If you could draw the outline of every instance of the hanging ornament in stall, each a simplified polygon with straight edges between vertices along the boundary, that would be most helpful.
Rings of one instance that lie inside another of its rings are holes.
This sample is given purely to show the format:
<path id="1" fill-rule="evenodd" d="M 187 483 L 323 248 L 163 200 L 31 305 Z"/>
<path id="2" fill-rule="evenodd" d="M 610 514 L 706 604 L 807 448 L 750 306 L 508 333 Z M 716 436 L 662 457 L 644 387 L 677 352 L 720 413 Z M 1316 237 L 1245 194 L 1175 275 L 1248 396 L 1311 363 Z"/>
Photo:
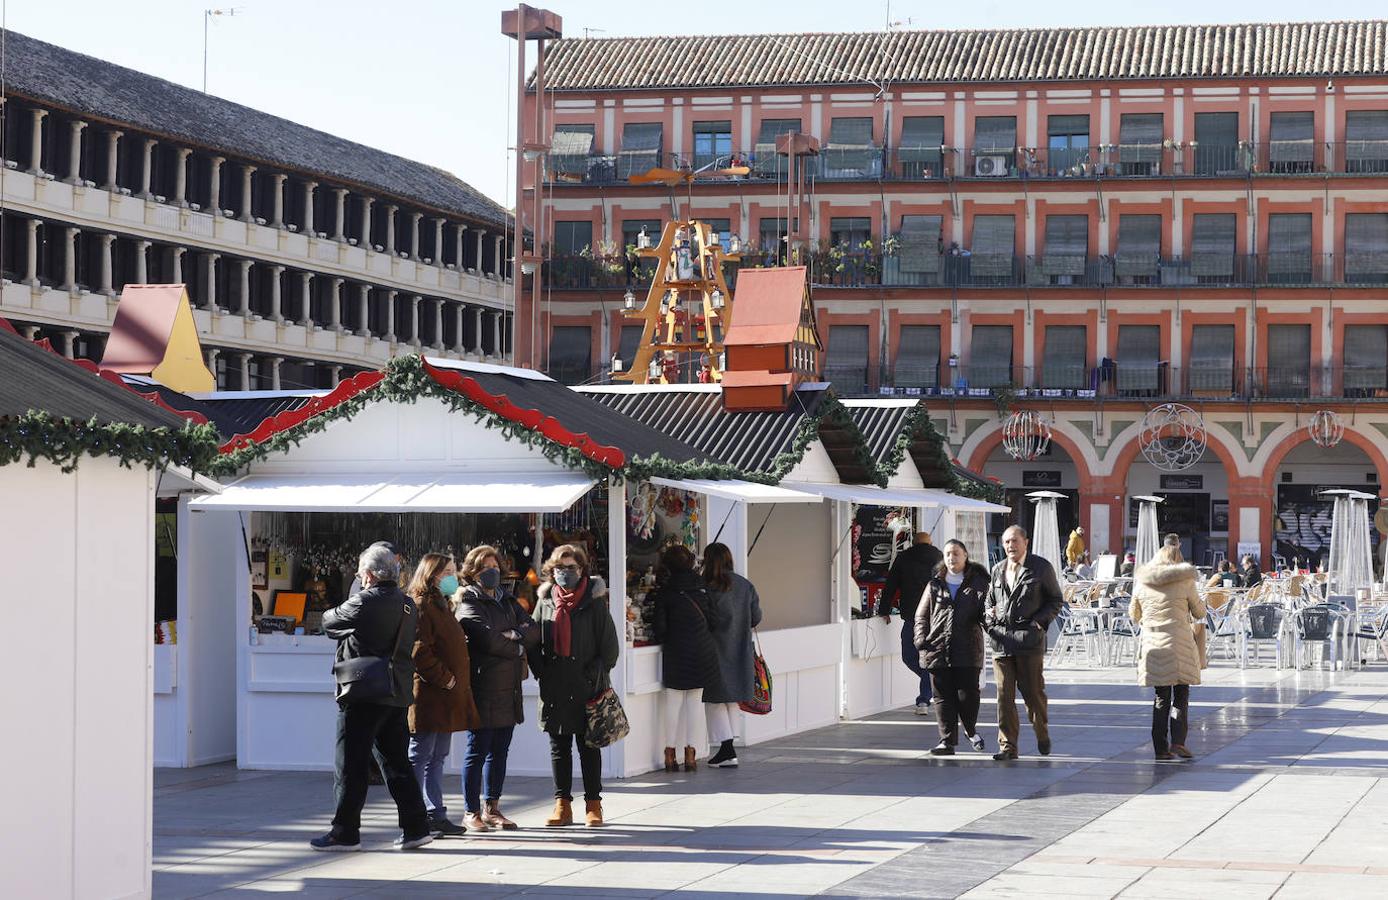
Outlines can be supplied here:
<path id="1" fill-rule="evenodd" d="M 1182 404 L 1171 403 L 1155 407 L 1144 418 L 1139 439 L 1139 448 L 1148 462 L 1160 471 L 1175 472 L 1187 469 L 1199 462 L 1204 454 L 1208 440 L 1203 418 L 1194 410 Z"/>
<path id="2" fill-rule="evenodd" d="M 1033 461 L 1045 453 L 1049 447 L 1052 436 L 1050 426 L 1041 418 L 1040 414 L 1032 410 L 1018 410 L 1010 415 L 1003 425 L 1003 446 L 1008 455 L 1020 461 Z"/>
<path id="3" fill-rule="evenodd" d="M 1331 410 L 1320 410 L 1311 416 L 1307 428 L 1310 438 L 1319 446 L 1327 449 L 1336 446 L 1344 438 L 1345 428 L 1343 420 L 1338 413 Z"/>

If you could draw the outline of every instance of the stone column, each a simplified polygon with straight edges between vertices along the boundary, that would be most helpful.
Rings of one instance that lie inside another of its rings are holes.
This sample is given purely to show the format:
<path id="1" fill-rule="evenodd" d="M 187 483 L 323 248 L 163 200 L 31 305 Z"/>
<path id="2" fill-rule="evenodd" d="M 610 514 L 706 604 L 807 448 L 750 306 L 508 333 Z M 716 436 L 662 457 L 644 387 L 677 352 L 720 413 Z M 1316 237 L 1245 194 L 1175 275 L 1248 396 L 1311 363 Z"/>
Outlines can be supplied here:
<path id="1" fill-rule="evenodd" d="M 336 197 L 336 209 L 333 239 L 340 242 L 346 242 L 346 237 L 344 227 L 345 223 L 346 201 L 348 191 L 342 187 L 334 189 Z"/>
<path id="2" fill-rule="evenodd" d="M 410 301 L 410 329 L 409 342 L 414 346 L 418 347 L 420 344 L 420 305 L 423 297 L 416 295 L 412 295 Z"/>
<path id="3" fill-rule="evenodd" d="M 76 278 L 77 241 L 80 231 L 75 227 L 68 226 L 64 230 L 64 276 L 63 289 L 71 293 L 76 293 L 78 289 Z"/>
<path id="4" fill-rule="evenodd" d="M 253 355 L 248 352 L 242 352 L 237 355 L 239 355 L 240 367 L 240 385 L 242 390 L 251 390 L 250 377 L 250 361 Z"/>
<path id="5" fill-rule="evenodd" d="M 476 254 L 475 258 L 476 274 L 480 275 L 484 273 L 483 258 L 483 243 L 485 232 L 481 229 L 477 229 L 475 234 L 476 242 Z"/>
<path id="6" fill-rule="evenodd" d="M 460 272 L 464 269 L 464 239 L 467 231 L 467 227 L 460 224 L 456 227 L 455 265 Z"/>
<path id="7" fill-rule="evenodd" d="M 26 274 L 25 281 L 32 287 L 37 288 L 39 284 L 37 271 L 38 265 L 38 229 L 41 223 L 36 219 L 27 219 L 28 233 L 26 268 Z"/>
<path id="8" fill-rule="evenodd" d="M 463 333 L 465 304 L 461 303 L 454 304 L 455 324 L 455 341 L 453 349 L 460 354 L 465 352 Z"/>
<path id="9" fill-rule="evenodd" d="M 483 336 L 484 310 L 481 306 L 474 309 L 475 319 L 475 343 L 473 350 L 478 356 L 482 356 L 484 347 Z"/>
<path id="10" fill-rule="evenodd" d="M 171 282 L 175 284 L 180 284 L 184 283 L 182 260 L 185 252 L 186 248 L 179 246 L 170 247 L 172 266 L 172 275 Z"/>
<path id="11" fill-rule="evenodd" d="M 394 331 L 396 316 L 396 303 L 398 292 L 394 290 L 388 290 L 386 296 L 386 333 L 383 339 L 394 344 L 398 339 Z"/>
<path id="12" fill-rule="evenodd" d="M 397 251 L 396 240 L 395 217 L 398 207 L 392 204 L 386 205 L 386 219 L 385 252 L 394 255 Z"/>
<path id="13" fill-rule="evenodd" d="M 151 196 L 150 190 L 153 160 L 152 156 L 156 141 L 151 138 L 144 138 L 142 152 L 142 163 L 139 197 L 146 200 Z"/>
<path id="14" fill-rule="evenodd" d="M 415 212 L 411 214 L 411 241 L 409 258 L 414 261 L 418 261 L 422 258 L 419 252 L 420 236 L 420 224 L 422 217 L 422 213 Z"/>
<path id="15" fill-rule="evenodd" d="M 135 282 L 139 284 L 148 284 L 148 253 L 151 246 L 151 242 L 146 240 L 141 240 L 136 242 L 136 252 L 135 256 L 136 268 L 136 273 Z"/>
<path id="16" fill-rule="evenodd" d="M 241 219 L 249 223 L 254 223 L 253 206 L 253 176 L 257 168 L 253 165 L 245 164 L 242 168 Z"/>
<path id="17" fill-rule="evenodd" d="M 249 318 L 251 314 L 250 289 L 253 261 L 247 259 L 239 260 L 240 273 L 239 284 L 239 294 L 238 313 L 244 318 Z"/>
<path id="18" fill-rule="evenodd" d="M 374 198 L 364 195 L 361 199 L 361 232 L 359 236 L 359 244 L 369 250 L 374 249 L 372 239 L 371 219 L 374 202 Z"/>
<path id="19" fill-rule="evenodd" d="M 271 390 L 281 390 L 281 381 L 280 368 L 284 358 L 277 356 L 267 358 L 271 368 Z"/>
<path id="20" fill-rule="evenodd" d="M 494 235 L 494 274 L 498 281 L 504 280 L 504 276 L 503 259 L 502 255 L 504 239 L 503 235 Z"/>
<path id="21" fill-rule="evenodd" d="M 82 142 L 82 132 L 87 127 L 87 123 L 82 121 L 73 121 L 70 125 L 69 172 L 64 181 L 71 184 L 77 184 L 81 182 Z"/>
<path id="22" fill-rule="evenodd" d="M 275 174 L 271 176 L 274 183 L 271 226 L 277 228 L 284 228 L 283 216 L 284 208 L 284 187 L 287 176 L 283 174 Z"/>
<path id="23" fill-rule="evenodd" d="M 438 351 L 444 349 L 443 334 L 443 308 L 444 300 L 435 297 L 432 301 L 434 309 L 434 340 L 431 346 Z"/>
<path id="24" fill-rule="evenodd" d="M 335 387 L 341 382 L 341 375 L 343 366 L 335 364 L 329 367 L 332 386 Z"/>
<path id="25" fill-rule="evenodd" d="M 61 332 L 62 344 L 62 355 L 68 359 L 74 359 L 75 340 L 81 335 L 78 331 L 69 330 Z"/>
<path id="26" fill-rule="evenodd" d="M 282 278 L 284 271 L 284 266 L 274 264 L 271 268 L 270 317 L 276 324 L 283 324 L 284 320 L 282 312 Z"/>
<path id="27" fill-rule="evenodd" d="M 371 334 L 369 321 L 370 307 L 370 296 L 371 286 L 368 284 L 360 284 L 359 309 L 359 332 L 361 336 L 369 338 Z"/>
<path id="28" fill-rule="evenodd" d="M 187 206 L 186 193 L 188 160 L 191 153 L 190 149 L 179 147 L 176 151 L 176 164 L 173 202 L 179 206 Z"/>
<path id="29" fill-rule="evenodd" d="M 108 297 L 114 295 L 113 284 L 113 244 L 116 236 L 110 234 L 101 234 L 99 238 L 101 245 L 100 274 L 100 292 Z"/>
<path id="30" fill-rule="evenodd" d="M 309 272 L 304 272 L 300 274 L 301 280 L 301 299 L 302 297 L 300 324 L 306 328 L 310 328 L 314 323 L 311 308 L 313 274 Z"/>
<path id="31" fill-rule="evenodd" d="M 444 224 L 443 219 L 434 219 L 434 242 L 433 259 L 434 265 L 442 268 L 444 264 L 443 255 L 443 234 Z"/>
<path id="32" fill-rule="evenodd" d="M 500 357 L 504 355 L 504 337 L 502 329 L 502 313 L 494 310 L 491 314 L 494 337 L 493 346 L 493 356 Z"/>
<path id="33" fill-rule="evenodd" d="M 42 164 L 43 140 L 43 121 L 48 114 L 46 110 L 36 109 L 31 111 L 32 120 L 31 133 L 31 159 L 28 173 L 38 175 L 43 173 Z"/>
<path id="34" fill-rule="evenodd" d="M 343 331 L 341 320 L 341 296 L 344 279 L 340 277 L 333 277 L 329 297 L 329 327 L 336 332 Z"/>
<path id="35" fill-rule="evenodd" d="M 211 159 L 209 186 L 209 206 L 213 216 L 222 216 L 221 199 L 221 168 L 225 161 L 224 157 L 214 155 Z"/>
<path id="36" fill-rule="evenodd" d="M 103 188 L 111 193 L 118 192 L 119 142 L 124 133 L 118 130 L 113 130 L 107 133 L 107 178 Z"/>
<path id="37" fill-rule="evenodd" d="M 216 290 L 217 286 L 216 271 L 216 264 L 219 258 L 219 253 L 210 252 L 205 255 L 206 267 L 205 274 L 204 301 L 201 306 L 206 309 L 216 309 Z"/>
<path id="38" fill-rule="evenodd" d="M 217 374 L 217 364 L 220 353 L 219 348 L 208 348 L 206 362 L 207 368 L 213 373 L 215 381 Z"/>
<path id="39" fill-rule="evenodd" d="M 311 236 L 315 234 L 314 209 L 314 198 L 317 182 L 309 180 L 304 183 L 304 203 L 303 232 Z"/>

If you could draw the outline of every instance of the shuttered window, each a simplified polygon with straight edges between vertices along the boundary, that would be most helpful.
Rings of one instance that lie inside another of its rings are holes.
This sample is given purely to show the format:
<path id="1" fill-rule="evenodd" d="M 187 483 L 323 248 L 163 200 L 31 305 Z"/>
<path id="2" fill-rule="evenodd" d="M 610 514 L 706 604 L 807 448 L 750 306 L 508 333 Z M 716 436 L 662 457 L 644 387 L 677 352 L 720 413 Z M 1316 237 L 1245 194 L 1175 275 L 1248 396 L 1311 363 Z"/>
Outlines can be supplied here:
<path id="1" fill-rule="evenodd" d="M 1119 220 L 1118 246 L 1115 261 L 1116 270 L 1115 274 L 1121 278 L 1143 279 L 1157 276 L 1161 244 L 1162 217 L 1158 215 L 1121 214 Z"/>
<path id="2" fill-rule="evenodd" d="M 1236 241 L 1236 217 L 1233 213 L 1221 214 L 1194 214 L 1193 219 L 1191 250 L 1191 273 L 1197 277 L 1216 278 L 1228 278 L 1233 276 Z"/>
<path id="3" fill-rule="evenodd" d="M 1187 382 L 1190 390 L 1197 393 L 1206 392 L 1225 394 L 1232 392 L 1235 345 L 1235 326 L 1231 324 L 1193 325 L 1189 356 Z"/>
<path id="4" fill-rule="evenodd" d="M 797 119 L 763 119 L 760 123 L 757 140 L 754 147 L 755 163 L 754 167 L 757 173 L 764 176 L 786 171 L 786 159 L 776 153 L 776 139 L 783 134 L 802 132 L 802 120 Z"/>
<path id="5" fill-rule="evenodd" d="M 1373 396 L 1367 392 L 1388 388 L 1388 325 L 1346 325 L 1344 331 L 1344 345 L 1343 358 L 1345 391 L 1350 396 Z"/>
<path id="6" fill-rule="evenodd" d="M 567 176 L 570 180 L 586 176 L 596 128 L 592 125 L 566 124 L 556 126 L 549 156 L 550 163 L 555 173 L 561 177 Z"/>
<path id="7" fill-rule="evenodd" d="M 913 116 L 904 118 L 900 146 L 900 158 L 904 161 L 925 161 L 939 159 L 944 139 L 944 117 Z"/>
<path id="8" fill-rule="evenodd" d="M 972 276 L 995 277 L 1011 276 L 1013 270 L 1013 256 L 1015 248 L 1015 217 L 1010 215 L 981 215 L 974 216 L 970 266 Z"/>
<path id="9" fill-rule="evenodd" d="M 556 380 L 566 384 L 578 384 L 587 380 L 591 374 L 591 328 L 587 326 L 556 326 L 552 328 L 549 361 L 549 374 Z"/>
<path id="10" fill-rule="evenodd" d="M 1120 120 L 1119 143 L 1119 161 L 1124 164 L 1159 164 L 1162 157 L 1164 135 L 1163 117 L 1162 113 L 1144 113 L 1142 114 L 1123 114 Z"/>
<path id="11" fill-rule="evenodd" d="M 1239 161 L 1238 134 L 1238 113 L 1195 113 L 1195 142 L 1194 163 L 1196 174 L 1211 175 L 1238 171 Z"/>
<path id="12" fill-rule="evenodd" d="M 897 255 L 901 272 L 930 273 L 938 272 L 940 267 L 940 242 L 942 223 L 942 216 L 903 215 Z"/>
<path id="13" fill-rule="evenodd" d="M 1120 325 L 1118 332 L 1117 361 L 1117 386 L 1120 392 L 1141 395 L 1155 394 L 1159 386 L 1158 364 L 1161 358 L 1160 325 Z"/>
<path id="14" fill-rule="evenodd" d="M 899 344 L 894 373 L 894 383 L 896 387 L 909 387 L 932 388 L 937 385 L 941 348 L 941 331 L 938 325 L 907 325 L 901 327 Z"/>
<path id="15" fill-rule="evenodd" d="M 824 375 L 825 379 L 832 383 L 840 394 L 861 394 L 866 388 L 868 349 L 868 325 L 834 325 L 830 327 Z"/>
<path id="16" fill-rule="evenodd" d="M 967 379 L 968 386 L 974 388 L 991 388 L 1007 386 L 1012 383 L 1013 327 L 1006 325 L 975 325 L 971 330 L 970 362 Z"/>
<path id="17" fill-rule="evenodd" d="M 663 138 L 663 125 L 659 123 L 627 123 L 623 128 L 621 148 L 617 164 L 617 174 L 619 178 L 628 178 L 633 175 L 639 175 L 660 164 Z"/>
<path id="18" fill-rule="evenodd" d="M 1344 270 L 1347 282 L 1374 282 L 1388 275 L 1388 213 L 1360 213 L 1345 215 Z"/>
<path id="19" fill-rule="evenodd" d="M 555 221 L 554 226 L 554 254 L 559 255 L 574 255 L 592 247 L 592 221 Z"/>
<path id="20" fill-rule="evenodd" d="M 1012 116 L 980 116 L 975 119 L 974 149 L 979 153 L 997 153 L 1010 154 L 1015 152 L 1017 142 L 1016 118 Z"/>
<path id="21" fill-rule="evenodd" d="M 1088 217 L 1084 215 L 1048 215 L 1045 221 L 1045 243 L 1042 264 L 1043 271 L 1049 275 L 1083 275 L 1085 271 L 1088 243 Z"/>
<path id="22" fill-rule="evenodd" d="M 1347 111 L 1345 134 L 1346 145 L 1345 154 L 1347 172 L 1388 172 L 1388 110 Z"/>
<path id="23" fill-rule="evenodd" d="M 843 117 L 831 119 L 830 140 L 821 153 L 824 177 L 846 177 L 875 175 L 875 165 L 881 158 L 873 144 L 873 120 L 869 117 Z"/>
<path id="24" fill-rule="evenodd" d="M 1267 332 L 1267 358 L 1269 362 L 1265 382 L 1267 394 L 1273 397 L 1297 397 L 1307 395 L 1309 388 L 1311 349 L 1311 325 L 1290 324 L 1286 325 L 1269 325 Z"/>
<path id="25" fill-rule="evenodd" d="M 1274 171 L 1308 171 L 1314 156 L 1314 112 L 1273 112 L 1270 118 L 1270 128 L 1269 159 Z"/>
<path id="26" fill-rule="evenodd" d="M 1088 387 L 1087 346 L 1087 328 L 1082 325 L 1051 325 L 1045 327 L 1043 359 L 1043 386 L 1047 388 L 1075 389 Z"/>
<path id="27" fill-rule="evenodd" d="M 1268 220 L 1267 272 L 1272 282 L 1304 282 L 1310 280 L 1312 269 L 1312 214 L 1270 214 Z"/>
<path id="28" fill-rule="evenodd" d="M 625 324 L 621 326 L 617 349 L 617 356 L 623 361 L 625 370 L 630 370 L 643 333 L 644 325 L 638 325 Z"/>

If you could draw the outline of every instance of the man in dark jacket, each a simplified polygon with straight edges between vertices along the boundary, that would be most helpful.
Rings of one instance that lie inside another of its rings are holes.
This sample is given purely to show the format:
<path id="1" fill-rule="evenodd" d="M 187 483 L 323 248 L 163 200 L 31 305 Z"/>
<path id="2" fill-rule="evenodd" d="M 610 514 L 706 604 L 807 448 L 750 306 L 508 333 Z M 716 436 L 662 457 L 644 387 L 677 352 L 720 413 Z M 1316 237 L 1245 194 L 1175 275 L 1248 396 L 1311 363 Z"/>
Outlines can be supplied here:
<path id="1" fill-rule="evenodd" d="M 902 621 L 901 638 L 901 656 L 904 664 L 916 675 L 919 685 L 915 709 L 916 715 L 927 715 L 931 709 L 932 691 L 928 672 L 920 664 L 919 653 L 914 643 L 913 631 L 916 611 L 924 593 L 943 557 L 941 551 L 932 544 L 930 532 L 916 532 L 913 545 L 898 555 L 887 576 L 881 597 L 880 610 L 884 618 L 889 618 L 894 602 L 900 612 Z"/>
<path id="2" fill-rule="evenodd" d="M 1062 610 L 1063 598 L 1054 568 L 1049 562 L 1028 552 L 1027 532 L 1018 526 L 1011 526 L 1003 533 L 1003 542 L 1006 558 L 993 567 L 984 627 L 993 643 L 999 731 L 999 751 L 993 758 L 999 761 L 1017 759 L 1019 722 L 1015 705 L 1015 694 L 1020 688 L 1041 755 L 1051 752 L 1043 671 L 1047 628 Z"/>
<path id="3" fill-rule="evenodd" d="M 315 851 L 354 851 L 360 849 L 360 819 L 368 789 L 368 773 L 373 754 L 384 772 L 386 783 L 396 805 L 402 834 L 394 846 L 407 851 L 432 841 L 426 809 L 408 757 L 409 734 L 407 712 L 413 700 L 414 668 L 411 655 L 416 636 L 418 615 L 414 602 L 398 588 L 399 564 L 391 548 L 374 545 L 361 554 L 358 573 L 364 589 L 323 616 L 324 633 L 338 641 L 337 663 L 374 658 L 392 660 L 392 675 L 389 695 L 359 697 L 360 685 L 339 672 L 336 694 L 339 705 L 335 765 L 336 810 L 329 833 L 310 842 Z"/>

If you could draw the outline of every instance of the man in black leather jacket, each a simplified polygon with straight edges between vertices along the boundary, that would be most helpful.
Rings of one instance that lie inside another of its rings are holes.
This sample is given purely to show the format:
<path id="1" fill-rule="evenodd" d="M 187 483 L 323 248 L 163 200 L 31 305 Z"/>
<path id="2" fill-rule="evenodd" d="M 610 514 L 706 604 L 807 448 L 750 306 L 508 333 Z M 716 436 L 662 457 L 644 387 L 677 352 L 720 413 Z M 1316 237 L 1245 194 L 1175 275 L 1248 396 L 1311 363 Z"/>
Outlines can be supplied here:
<path id="1" fill-rule="evenodd" d="M 894 602 L 902 615 L 901 654 L 903 662 L 916 676 L 919 684 L 915 709 L 916 715 L 927 715 L 931 709 L 932 691 L 928 672 L 920 666 L 919 653 L 915 646 L 913 633 L 915 614 L 927 587 L 943 559 L 943 553 L 932 544 L 929 532 L 916 532 L 912 546 L 899 554 L 888 573 L 880 600 L 880 613 L 888 619 Z"/>
<path id="2" fill-rule="evenodd" d="M 352 685 L 339 678 L 337 689 L 338 710 L 335 767 L 336 810 L 329 833 L 310 842 L 314 850 L 331 851 L 360 850 L 360 819 L 368 789 L 368 773 L 374 753 L 397 808 L 402 835 L 394 844 L 400 849 L 413 849 L 432 841 L 426 809 L 408 757 L 409 734 L 407 712 L 413 700 L 413 646 L 415 642 L 418 615 L 414 602 L 398 588 L 399 564 L 391 548 L 374 545 L 363 552 L 358 565 L 363 589 L 323 616 L 324 633 L 338 641 L 337 661 L 378 658 L 394 660 L 390 695 L 368 700 L 353 696 Z"/>
<path id="3" fill-rule="evenodd" d="M 993 568 L 985 617 L 985 628 L 993 644 L 997 695 L 999 750 L 993 757 L 999 761 L 1017 758 L 1019 722 L 1015 705 L 1015 694 L 1020 688 L 1041 755 L 1049 755 L 1051 748 L 1043 670 L 1047 629 L 1063 608 L 1063 596 L 1053 566 L 1045 559 L 1029 553 L 1027 532 L 1019 526 L 1011 526 L 1003 533 L 1003 543 L 1007 556 Z"/>

